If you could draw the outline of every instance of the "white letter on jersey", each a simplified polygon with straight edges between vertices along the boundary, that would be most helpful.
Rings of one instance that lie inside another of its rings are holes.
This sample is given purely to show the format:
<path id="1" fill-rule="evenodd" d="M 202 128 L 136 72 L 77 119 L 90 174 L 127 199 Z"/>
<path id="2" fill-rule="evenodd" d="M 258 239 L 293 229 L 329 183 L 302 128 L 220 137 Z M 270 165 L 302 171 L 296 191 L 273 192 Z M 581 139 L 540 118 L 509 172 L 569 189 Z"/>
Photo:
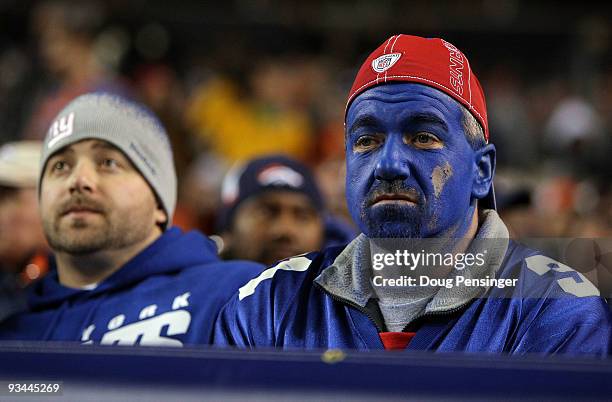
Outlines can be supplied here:
<path id="1" fill-rule="evenodd" d="M 184 310 L 178 310 L 165 313 L 153 318 L 133 323 L 121 328 L 106 333 L 101 340 L 100 344 L 111 345 L 134 345 L 138 344 L 144 346 L 174 346 L 179 347 L 183 345 L 181 341 L 170 337 L 161 336 L 162 329 L 167 326 L 167 336 L 181 335 L 187 333 L 191 318 L 190 313 Z"/>
<path id="2" fill-rule="evenodd" d="M 186 293 L 176 297 L 173 302 L 172 307 L 173 310 L 176 310 L 180 308 L 187 307 L 189 306 L 188 299 L 190 296 L 190 292 L 186 292 Z"/>
<path id="3" fill-rule="evenodd" d="M 83 331 L 81 341 L 87 344 L 93 343 L 92 342 L 90 339 L 90 337 L 95 328 L 95 325 L 91 324 L 93 325 L 90 325 Z"/>
<path id="4" fill-rule="evenodd" d="M 578 297 L 595 296 L 599 296 L 600 292 L 585 276 L 569 267 L 548 257 L 541 255 L 535 255 L 525 259 L 527 267 L 534 272 L 541 276 L 550 271 L 553 270 L 557 272 L 573 272 L 578 275 L 582 282 L 577 282 L 573 277 L 568 277 L 556 280 L 557 282 L 564 291 Z"/>
<path id="5" fill-rule="evenodd" d="M 139 319 L 142 320 L 154 316 L 157 309 L 157 305 L 153 304 L 146 307 L 142 309 L 139 315 Z"/>
<path id="6" fill-rule="evenodd" d="M 312 260 L 302 256 L 294 257 L 286 261 L 284 261 L 264 271 L 257 277 L 249 281 L 249 282 L 239 289 L 239 301 L 253 294 L 257 286 L 264 280 L 272 278 L 278 270 L 297 271 L 299 272 L 307 270 Z"/>
<path id="7" fill-rule="evenodd" d="M 125 315 L 121 314 L 120 314 L 109 321 L 108 328 L 109 330 L 113 330 L 118 328 L 119 327 L 124 323 L 125 319 Z"/>

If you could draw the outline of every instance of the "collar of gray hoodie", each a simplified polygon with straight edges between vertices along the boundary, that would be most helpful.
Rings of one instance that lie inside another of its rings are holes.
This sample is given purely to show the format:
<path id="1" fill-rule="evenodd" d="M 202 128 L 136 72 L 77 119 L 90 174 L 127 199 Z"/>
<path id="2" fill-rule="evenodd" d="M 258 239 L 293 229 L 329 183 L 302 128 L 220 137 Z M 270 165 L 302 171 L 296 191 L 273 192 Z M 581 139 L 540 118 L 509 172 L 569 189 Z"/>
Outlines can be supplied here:
<path id="1" fill-rule="evenodd" d="M 376 300 L 388 329 L 392 331 L 400 331 L 407 325 L 423 314 L 445 312 L 459 308 L 488 291 L 489 287 L 484 286 L 422 287 L 384 287 L 380 286 L 374 287 L 372 281 L 374 273 L 371 262 L 371 251 L 374 244 L 362 233 L 344 248 L 331 265 L 324 269 L 314 281 L 332 295 L 364 308 L 370 299 Z M 480 252 L 484 244 L 487 249 L 484 259 L 485 263 L 481 265 L 474 264 L 462 270 L 450 269 L 446 278 L 453 280 L 459 275 L 467 279 L 475 279 L 489 277 L 493 278 L 501 265 L 508 246 L 509 231 L 495 210 L 483 210 L 479 218 L 481 224 L 475 237 L 470 243 L 465 252 L 475 254 Z"/>

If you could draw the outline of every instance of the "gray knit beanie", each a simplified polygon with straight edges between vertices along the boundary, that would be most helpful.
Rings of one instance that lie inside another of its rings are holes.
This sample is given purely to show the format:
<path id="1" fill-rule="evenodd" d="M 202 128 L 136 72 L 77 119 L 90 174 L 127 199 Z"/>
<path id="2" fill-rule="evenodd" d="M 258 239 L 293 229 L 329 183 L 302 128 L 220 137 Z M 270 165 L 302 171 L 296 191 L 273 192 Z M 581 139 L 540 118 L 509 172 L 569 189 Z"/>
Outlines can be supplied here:
<path id="1" fill-rule="evenodd" d="M 60 112 L 50 127 L 43 145 L 38 183 L 40 187 L 46 163 L 51 156 L 59 150 L 69 145 L 85 139 L 98 139 L 106 141 L 120 149 L 130 160 L 144 177 L 161 202 L 168 218 L 166 229 L 170 226 L 176 204 L 177 192 L 177 181 L 171 147 L 165 130 L 154 114 L 143 106 L 118 96 L 105 93 L 91 93 L 77 97 Z"/>

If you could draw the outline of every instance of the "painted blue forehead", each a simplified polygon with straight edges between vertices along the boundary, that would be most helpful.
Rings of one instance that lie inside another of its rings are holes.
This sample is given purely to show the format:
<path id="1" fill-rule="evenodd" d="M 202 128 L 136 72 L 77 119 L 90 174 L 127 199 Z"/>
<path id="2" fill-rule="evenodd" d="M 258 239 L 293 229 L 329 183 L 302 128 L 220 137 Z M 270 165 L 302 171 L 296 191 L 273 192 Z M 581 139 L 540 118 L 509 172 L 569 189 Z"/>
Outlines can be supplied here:
<path id="1" fill-rule="evenodd" d="M 424 107 L 428 105 L 440 107 L 444 108 L 453 115 L 462 111 L 462 106 L 456 101 L 445 93 L 432 87 L 416 83 L 387 83 L 370 88 L 359 95 L 353 100 L 346 115 L 346 121 L 349 121 L 359 109 L 362 102 L 371 100 L 389 103 L 403 102 L 413 100 L 420 101 L 414 107 Z"/>

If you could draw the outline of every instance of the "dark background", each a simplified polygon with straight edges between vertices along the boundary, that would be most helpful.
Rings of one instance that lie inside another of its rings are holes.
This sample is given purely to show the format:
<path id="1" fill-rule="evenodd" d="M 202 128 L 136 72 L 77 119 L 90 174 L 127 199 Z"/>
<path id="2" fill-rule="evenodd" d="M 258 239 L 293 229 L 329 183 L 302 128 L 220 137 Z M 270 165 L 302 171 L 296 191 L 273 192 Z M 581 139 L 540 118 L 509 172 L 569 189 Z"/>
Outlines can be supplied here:
<path id="1" fill-rule="evenodd" d="M 286 116 L 306 121 L 304 152 L 285 151 L 309 164 L 319 175 L 332 212 L 346 214 L 342 193 L 334 189 L 342 183 L 342 122 L 345 97 L 357 69 L 370 51 L 392 34 L 401 33 L 444 38 L 464 51 L 483 85 L 487 98 L 492 139 L 498 149 L 497 189 L 501 212 L 516 236 L 609 236 L 612 232 L 611 155 L 612 121 L 612 33 L 611 29 L 612 3 L 594 1 L 568 2 L 503 0 L 499 1 L 307 1 L 111 1 L 96 3 L 100 12 L 79 14 L 79 7 L 88 2 L 73 2 L 75 12 L 62 26 L 89 34 L 110 78 L 120 78 L 132 94 L 159 114 L 171 134 L 181 180 L 180 202 L 185 218 L 182 225 L 212 231 L 220 179 L 232 164 L 253 155 L 221 153 L 210 138 L 223 138 L 226 134 L 198 126 L 189 115 L 196 98 L 219 79 L 230 82 L 237 92 L 236 102 L 260 117 L 262 108 L 279 120 Z M 0 144 L 25 138 L 43 138 L 44 130 L 27 130 L 40 115 L 41 105 L 66 86 L 66 78 L 51 68 L 41 53 L 41 34 L 34 18 L 43 1 L 0 1 Z M 256 80 L 287 74 L 270 93 L 261 93 Z M 258 129 L 244 133 L 244 143 L 257 142 Z M 584 124 L 570 130 L 576 120 Z M 222 111 L 230 118 L 235 110 Z"/>

